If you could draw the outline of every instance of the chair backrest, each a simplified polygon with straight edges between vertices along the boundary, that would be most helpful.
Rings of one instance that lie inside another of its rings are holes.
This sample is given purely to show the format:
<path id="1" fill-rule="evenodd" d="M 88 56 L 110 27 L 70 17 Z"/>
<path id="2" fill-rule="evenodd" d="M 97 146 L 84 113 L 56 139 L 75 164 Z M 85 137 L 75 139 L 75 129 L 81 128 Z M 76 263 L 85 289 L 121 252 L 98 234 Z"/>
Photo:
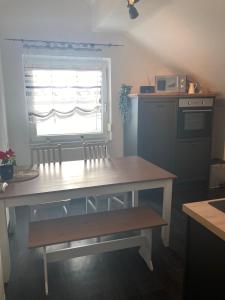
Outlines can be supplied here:
<path id="1" fill-rule="evenodd" d="M 50 164 L 51 162 L 55 163 L 57 162 L 61 163 L 62 161 L 62 152 L 61 145 L 59 144 L 57 145 L 52 145 L 32 146 L 31 149 L 31 165 L 43 163 L 44 164 Z"/>
<path id="2" fill-rule="evenodd" d="M 93 142 L 83 143 L 83 152 L 84 160 L 102 159 L 105 159 L 109 157 L 108 151 L 108 147 L 106 142 L 105 141 L 102 141 L 98 142 Z"/>

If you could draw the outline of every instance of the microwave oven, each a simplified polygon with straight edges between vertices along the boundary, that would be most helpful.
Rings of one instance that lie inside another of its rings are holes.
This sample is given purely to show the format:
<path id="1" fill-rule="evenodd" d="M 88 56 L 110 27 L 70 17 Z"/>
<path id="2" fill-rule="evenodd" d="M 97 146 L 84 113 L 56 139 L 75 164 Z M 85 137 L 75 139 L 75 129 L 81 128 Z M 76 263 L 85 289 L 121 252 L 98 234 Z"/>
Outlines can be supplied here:
<path id="1" fill-rule="evenodd" d="M 155 79 L 156 92 L 161 93 L 186 93 L 187 91 L 187 76 L 185 75 L 167 75 L 165 76 L 156 76 Z"/>

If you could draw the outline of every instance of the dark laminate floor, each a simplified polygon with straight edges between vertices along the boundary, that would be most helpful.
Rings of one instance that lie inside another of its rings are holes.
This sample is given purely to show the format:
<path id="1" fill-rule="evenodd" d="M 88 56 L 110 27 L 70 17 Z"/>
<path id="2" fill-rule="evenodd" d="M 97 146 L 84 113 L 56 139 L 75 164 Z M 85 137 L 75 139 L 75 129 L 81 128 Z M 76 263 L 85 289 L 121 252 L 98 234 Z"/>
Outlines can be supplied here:
<path id="1" fill-rule="evenodd" d="M 181 203 L 205 199 L 206 196 L 199 190 L 194 192 L 186 189 L 180 189 L 175 193 L 173 201 L 171 237 L 171 248 L 164 248 L 160 240 L 159 230 L 155 231 L 153 237 L 153 256 L 154 272 L 149 271 L 136 249 L 123 250 L 94 256 L 83 257 L 61 262 L 48 264 L 49 274 L 49 297 L 44 296 L 43 268 L 41 250 L 27 250 L 27 238 L 29 215 L 29 209 L 26 207 L 21 207 L 16 209 L 17 219 L 17 225 L 16 232 L 10 239 L 10 246 L 12 257 L 12 274 L 11 279 L 6 288 L 7 300 L 39 300 L 43 299 L 56 300 L 90 300 L 88 299 L 97 300 L 101 299 L 114 300 L 130 300 L 134 299 L 149 300 L 182 300 L 182 281 L 184 248 L 185 217 L 181 211 Z M 149 205 L 159 211 L 161 206 L 161 192 L 158 190 L 151 192 L 151 201 L 146 201 L 144 194 L 140 205 Z M 71 206 L 71 210 L 75 213 L 84 213 L 84 200 L 75 200 Z M 58 209 L 54 207 L 53 211 L 48 210 L 47 214 L 51 215 L 51 217 L 57 216 Z"/>

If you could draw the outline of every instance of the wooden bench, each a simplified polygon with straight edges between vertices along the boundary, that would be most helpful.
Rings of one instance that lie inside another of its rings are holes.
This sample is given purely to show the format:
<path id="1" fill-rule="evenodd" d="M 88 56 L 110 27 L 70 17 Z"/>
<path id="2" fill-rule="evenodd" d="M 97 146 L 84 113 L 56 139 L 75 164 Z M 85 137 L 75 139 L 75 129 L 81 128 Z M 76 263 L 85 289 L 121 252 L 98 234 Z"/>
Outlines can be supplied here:
<path id="1" fill-rule="evenodd" d="M 166 223 L 159 215 L 149 208 L 132 208 L 128 209 L 103 212 L 92 214 L 75 216 L 63 218 L 30 223 L 28 247 L 31 248 L 42 247 L 43 249 L 45 288 L 46 296 L 48 293 L 48 285 L 47 262 L 51 262 L 61 260 L 77 257 L 107 252 L 134 247 L 140 247 L 140 253 L 150 270 L 153 270 L 153 267 L 151 257 L 151 242 L 152 238 L 151 233 L 151 228 L 167 225 Z M 110 235 L 118 233 L 133 231 L 135 230 L 141 230 L 141 235 L 137 235 L 130 237 L 115 239 L 109 241 L 96 243 L 83 246 L 66 248 L 47 252 L 47 246 L 68 242 L 89 239 L 97 237 Z"/>

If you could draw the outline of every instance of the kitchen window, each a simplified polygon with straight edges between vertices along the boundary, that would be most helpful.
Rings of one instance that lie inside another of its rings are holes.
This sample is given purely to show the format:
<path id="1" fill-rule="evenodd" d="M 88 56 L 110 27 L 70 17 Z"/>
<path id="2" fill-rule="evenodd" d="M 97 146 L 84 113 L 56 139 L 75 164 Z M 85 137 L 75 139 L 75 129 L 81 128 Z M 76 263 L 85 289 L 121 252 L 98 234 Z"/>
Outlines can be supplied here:
<path id="1" fill-rule="evenodd" d="M 80 58 L 59 56 L 24 55 L 24 62 L 25 91 L 29 118 L 31 142 L 57 141 L 75 141 L 80 140 L 82 136 L 86 139 L 110 139 L 110 97 L 109 93 L 110 89 L 110 60 L 106 58 L 94 58 L 84 57 Z"/>

